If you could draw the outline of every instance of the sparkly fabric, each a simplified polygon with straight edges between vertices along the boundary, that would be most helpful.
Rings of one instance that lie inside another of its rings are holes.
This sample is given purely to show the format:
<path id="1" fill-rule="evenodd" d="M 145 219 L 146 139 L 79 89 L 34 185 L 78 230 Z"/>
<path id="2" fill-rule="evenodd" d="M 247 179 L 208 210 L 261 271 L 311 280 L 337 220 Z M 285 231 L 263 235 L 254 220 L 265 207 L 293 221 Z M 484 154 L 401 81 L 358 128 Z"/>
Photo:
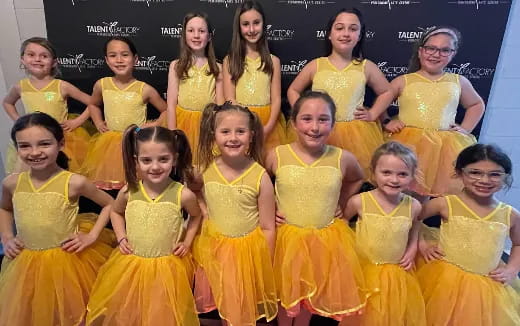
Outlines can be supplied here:
<path id="1" fill-rule="evenodd" d="M 276 195 L 278 208 L 284 215 L 288 224 L 303 227 L 323 228 L 331 224 L 337 207 L 343 178 L 340 168 L 341 149 L 335 147 L 327 146 L 325 151 L 321 157 L 310 165 L 305 164 L 296 154 L 288 144 L 276 148 L 278 167 L 276 171 Z"/>
<path id="2" fill-rule="evenodd" d="M 179 183 L 173 182 L 165 189 L 163 193 L 153 200 L 148 196 L 141 182 L 137 191 L 130 191 L 128 202 L 125 212 L 125 219 L 126 223 L 127 237 L 135 255 L 143 257 L 157 257 L 171 255 L 174 246 L 181 234 L 183 220 L 181 210 L 180 196 L 183 186 Z"/>
<path id="3" fill-rule="evenodd" d="M 140 81 L 135 81 L 123 89 L 119 89 L 114 83 L 112 77 L 106 77 L 101 79 L 102 93 L 105 119 L 109 130 L 116 131 L 124 131 L 130 124 L 143 125 L 146 121 L 147 105 L 143 101 L 143 94 L 142 94 L 144 83 Z"/>
<path id="4" fill-rule="evenodd" d="M 405 86 L 401 94 L 398 99 L 399 105 L 399 119 L 407 126 L 412 126 L 421 128 L 442 129 L 448 129 L 453 122 L 454 124 L 461 93 L 461 89 L 458 74 L 446 73 L 440 78 L 434 81 L 428 79 L 417 73 L 413 73 L 405 75 Z"/>
<path id="5" fill-rule="evenodd" d="M 261 58 L 252 59 L 246 56 L 246 62 L 243 74 L 236 83 L 236 99 L 238 103 L 247 106 L 262 106 L 269 105 L 271 101 L 270 96 L 271 76 L 261 70 Z"/>
<path id="6" fill-rule="evenodd" d="M 261 177 L 265 173 L 265 169 L 255 162 L 241 175 L 231 182 L 227 181 L 218 169 L 214 161 L 204 173 L 204 194 L 208 208 L 209 217 L 219 232 L 228 237 L 241 237 L 249 233 L 255 229 L 259 222 L 258 203 L 258 197 Z"/>
<path id="7" fill-rule="evenodd" d="M 349 121 L 354 120 L 354 113 L 357 107 L 363 107 L 366 83 L 366 79 L 364 70 L 366 61 L 364 59 L 361 63 L 355 64 L 353 60 L 348 66 L 341 70 L 332 65 L 327 57 L 322 57 L 317 59 L 317 69 L 312 82 L 312 90 L 325 91 L 333 98 L 337 108 L 336 115 L 336 121 Z"/>
<path id="8" fill-rule="evenodd" d="M 78 204 L 69 202 L 68 197 L 68 184 L 72 173 L 66 171 L 62 171 L 50 179 L 38 189 L 34 188 L 30 178 L 29 172 L 22 172 L 19 176 L 16 188 L 13 197 L 14 216 L 18 234 L 18 236 L 24 244 L 26 249 L 39 250 L 60 247 L 61 243 L 69 236 L 77 230 L 77 222 Z"/>
<path id="9" fill-rule="evenodd" d="M 51 82 L 41 89 L 37 89 L 33 86 L 28 78 L 20 80 L 21 95 L 21 99 L 27 113 L 32 113 L 38 111 L 43 112 L 49 115 L 59 122 L 62 123 L 67 119 L 68 109 L 66 100 L 61 96 L 61 80 L 57 79 L 52 80 Z"/>
<path id="10" fill-rule="evenodd" d="M 439 244 L 440 248 L 445 252 L 444 260 L 454 264 L 469 272 L 483 275 L 487 275 L 498 266 L 504 249 L 505 241 L 508 236 L 510 225 L 511 206 L 501 203 L 490 213 L 484 217 L 480 217 L 473 212 L 470 208 L 465 205 L 459 197 L 454 195 L 446 197 L 449 209 L 449 218 L 441 224 Z"/>
<path id="11" fill-rule="evenodd" d="M 361 218 L 357 220 L 356 231 L 356 239 L 357 249 L 361 252 L 374 264 L 398 264 L 405 252 L 408 241 L 408 234 L 412 225 L 411 212 L 411 205 L 412 201 L 410 197 L 405 195 L 400 203 L 396 206 L 392 212 L 386 214 L 375 199 L 370 191 L 361 194 L 362 206 L 363 212 Z"/>
<path id="12" fill-rule="evenodd" d="M 206 105 L 215 101 L 215 78 L 212 74 L 208 75 L 209 69 L 207 63 L 198 69 L 196 66 L 191 66 L 188 72 L 188 78 L 180 80 L 178 94 L 178 105 L 186 110 L 203 111 Z"/>

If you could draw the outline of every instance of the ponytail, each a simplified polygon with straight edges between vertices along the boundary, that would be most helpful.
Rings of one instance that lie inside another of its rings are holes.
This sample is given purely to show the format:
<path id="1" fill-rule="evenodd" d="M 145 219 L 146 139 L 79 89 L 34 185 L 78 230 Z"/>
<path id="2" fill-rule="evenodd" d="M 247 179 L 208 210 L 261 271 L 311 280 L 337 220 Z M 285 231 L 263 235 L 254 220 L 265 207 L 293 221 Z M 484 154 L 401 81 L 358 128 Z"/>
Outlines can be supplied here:
<path id="1" fill-rule="evenodd" d="M 193 181 L 194 177 L 193 177 L 192 154 L 188 139 L 185 134 L 182 130 L 177 129 L 172 131 L 171 131 L 173 136 L 177 154 L 177 158 L 175 167 L 172 171 L 171 178 L 174 180 L 182 183 L 187 182 L 189 183 Z"/>
<path id="2" fill-rule="evenodd" d="M 69 159 L 66 154 L 62 151 L 59 151 L 56 161 L 56 163 L 59 167 L 63 169 L 68 170 L 69 166 Z"/>
<path id="3" fill-rule="evenodd" d="M 136 135 L 139 129 L 136 124 L 132 124 L 124 131 L 122 145 L 123 163 L 126 181 L 127 181 L 129 189 L 136 190 L 138 185 L 137 170 L 136 164 L 137 148 L 137 139 Z"/>

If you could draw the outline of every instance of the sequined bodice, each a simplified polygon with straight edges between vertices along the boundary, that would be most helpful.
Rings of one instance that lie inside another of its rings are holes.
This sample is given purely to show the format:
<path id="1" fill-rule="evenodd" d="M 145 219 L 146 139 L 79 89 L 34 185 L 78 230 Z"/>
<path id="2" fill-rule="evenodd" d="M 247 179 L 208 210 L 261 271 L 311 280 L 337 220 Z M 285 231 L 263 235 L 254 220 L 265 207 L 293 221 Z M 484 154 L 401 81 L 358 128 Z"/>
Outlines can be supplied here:
<path id="1" fill-rule="evenodd" d="M 442 129 L 440 130 L 449 129 L 450 125 L 454 124 L 461 93 L 461 89 L 459 81 L 459 76 L 456 74 L 446 73 L 438 80 L 432 81 L 416 73 L 404 75 L 405 81 L 405 86 L 401 94 L 398 99 L 399 105 L 399 119 L 408 126 L 423 128 Z"/>
<path id="2" fill-rule="evenodd" d="M 69 202 L 69 181 L 72 173 L 65 171 L 61 171 L 50 179 L 40 187 L 36 189 L 31 181 L 29 172 L 23 172 L 19 175 L 16 188 L 13 197 L 13 209 L 17 232 L 17 236 L 21 239 L 27 249 L 40 250 L 59 247 L 70 235 L 77 231 L 77 224 L 78 202 Z"/>
<path id="3" fill-rule="evenodd" d="M 445 196 L 449 209 L 449 215 L 447 220 L 442 222 L 440 230 L 440 247 L 444 252 L 444 258 L 445 260 L 458 266 L 467 271 L 478 274 L 487 275 L 498 266 L 504 249 L 505 242 L 509 233 L 510 223 L 511 206 L 501 203 L 489 214 L 484 217 L 480 217 L 476 214 L 456 195 Z"/>
<path id="4" fill-rule="evenodd" d="M 181 235 L 183 220 L 181 210 L 181 201 L 180 199 L 183 186 L 179 182 L 172 181 L 162 194 L 153 200 L 149 197 L 141 182 L 137 191 L 130 191 L 125 214 L 127 237 L 135 255 L 146 257 L 156 257 L 171 255 L 175 244 Z"/>
<path id="5" fill-rule="evenodd" d="M 246 56 L 246 62 L 243 74 L 236 83 L 236 99 L 238 103 L 248 106 L 262 106 L 270 104 L 270 93 L 271 77 L 261 70 L 261 58 L 252 59 Z"/>
<path id="6" fill-rule="evenodd" d="M 240 176 L 230 182 L 226 180 L 219 170 L 215 162 L 213 162 L 204 173 L 204 196 L 208 207 L 209 219 L 216 227 L 219 232 L 226 236 L 233 237 L 239 237 L 248 234 L 256 228 L 259 222 L 258 199 L 261 179 L 266 170 L 255 162 Z"/>
<path id="7" fill-rule="evenodd" d="M 199 68 L 192 66 L 188 71 L 188 78 L 180 80 L 179 84 L 178 99 L 178 105 L 184 109 L 202 111 L 206 105 L 215 101 L 215 78 L 212 74 L 208 75 L 209 70 L 207 62 L 206 64 Z"/>
<path id="8" fill-rule="evenodd" d="M 41 89 L 37 89 L 33 86 L 28 78 L 20 80 L 21 98 L 24 106 L 27 113 L 32 113 L 38 111 L 48 114 L 56 120 L 61 123 L 67 119 L 68 109 L 66 100 L 62 97 L 61 90 L 61 80 L 55 79 L 53 80 L 47 85 Z"/>
<path id="9" fill-rule="evenodd" d="M 348 66 L 341 70 L 332 65 L 327 57 L 322 57 L 317 59 L 317 69 L 312 82 L 312 89 L 318 91 L 325 91 L 331 96 L 335 103 L 337 108 L 336 115 L 336 121 L 349 121 L 354 120 L 354 113 L 357 108 L 363 106 L 365 93 L 366 81 L 364 70 L 366 59 L 359 63 L 351 62 Z"/>
<path id="10" fill-rule="evenodd" d="M 398 264 L 405 252 L 408 241 L 408 235 L 412 225 L 411 204 L 412 202 L 411 197 L 405 195 L 400 203 L 396 206 L 392 212 L 386 214 L 376 200 L 371 192 L 366 192 L 361 194 L 362 208 L 362 217 L 357 221 L 356 230 L 356 245 L 359 251 L 363 253 L 372 263 L 379 264 L 389 263 L 394 264 Z"/>
<path id="11" fill-rule="evenodd" d="M 104 77 L 101 81 L 105 120 L 109 129 L 115 131 L 124 131 L 130 124 L 143 125 L 146 121 L 147 104 L 143 102 L 143 91 L 144 83 L 136 80 L 124 89 L 119 89 L 114 83 L 112 77 Z"/>
<path id="12" fill-rule="evenodd" d="M 276 181 L 275 185 L 278 208 L 284 215 L 288 224 L 305 227 L 323 228 L 332 223 L 337 207 L 341 189 L 343 176 L 340 169 L 341 149 L 327 145 L 325 152 L 320 158 L 310 165 L 305 164 L 294 152 L 290 145 L 283 145 L 276 148 L 276 152 L 278 164 L 276 171 Z"/>

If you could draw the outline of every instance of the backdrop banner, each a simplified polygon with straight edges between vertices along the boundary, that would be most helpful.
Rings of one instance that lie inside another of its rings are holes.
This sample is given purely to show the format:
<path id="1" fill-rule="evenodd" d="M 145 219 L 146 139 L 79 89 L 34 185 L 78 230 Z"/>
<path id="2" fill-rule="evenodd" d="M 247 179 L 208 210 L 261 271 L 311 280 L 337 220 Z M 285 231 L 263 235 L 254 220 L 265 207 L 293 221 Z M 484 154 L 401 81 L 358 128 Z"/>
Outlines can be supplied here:
<path id="1" fill-rule="evenodd" d="M 285 94 L 288 86 L 301 69 L 314 58 L 326 55 L 326 23 L 341 8 L 356 7 L 362 11 L 366 24 L 365 56 L 377 64 L 389 80 L 407 72 L 408 61 L 411 55 L 413 42 L 419 38 L 425 30 L 433 26 L 448 25 L 458 28 L 462 35 L 462 43 L 458 53 L 447 68 L 449 72 L 462 74 L 470 80 L 477 91 L 487 102 L 511 5 L 512 0 L 287 0 L 261 0 L 266 16 L 266 27 L 271 52 L 281 59 L 283 111 L 287 112 L 288 107 Z M 234 10 L 243 0 L 44 0 L 48 38 L 56 46 L 63 78 L 89 94 L 96 79 L 112 74 L 105 65 L 103 45 L 110 36 L 126 36 L 134 41 L 138 49 L 139 61 L 136 66 L 135 77 L 150 84 L 166 97 L 168 66 L 178 56 L 183 16 L 190 11 L 202 11 L 207 13 L 214 28 L 214 44 L 218 59 L 222 59 L 227 53 L 231 39 Z M 71 111 L 82 109 L 77 103 L 71 103 Z M 367 105 L 371 103 L 373 95 L 369 92 L 366 99 Z M 474 131 L 478 136 L 480 126 Z"/>

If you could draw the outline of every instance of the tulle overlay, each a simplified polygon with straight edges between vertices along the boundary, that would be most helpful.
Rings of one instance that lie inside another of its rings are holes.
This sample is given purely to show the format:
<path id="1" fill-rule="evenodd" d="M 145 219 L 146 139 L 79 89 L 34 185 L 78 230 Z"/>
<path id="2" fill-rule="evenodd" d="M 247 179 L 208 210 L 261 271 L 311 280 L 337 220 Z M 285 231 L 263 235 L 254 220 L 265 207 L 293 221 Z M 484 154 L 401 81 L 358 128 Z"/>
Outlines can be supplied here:
<path id="1" fill-rule="evenodd" d="M 202 115 L 202 111 L 184 109 L 177 105 L 176 112 L 176 127 L 181 130 L 185 133 L 188 139 L 191 149 L 193 156 L 193 162 L 196 166 L 198 155 L 198 148 L 200 128 L 200 124 Z"/>
<path id="2" fill-rule="evenodd" d="M 392 134 L 389 138 L 407 145 L 416 152 L 418 159 L 418 168 L 416 174 L 416 183 L 412 186 L 412 190 L 422 195 L 439 196 L 452 193 L 456 193 L 462 189 L 462 185 L 460 180 L 453 177 L 454 173 L 454 164 L 459 153 L 465 148 L 476 143 L 476 138 L 472 135 L 465 135 L 459 132 L 453 131 L 442 131 L 431 129 L 426 129 L 411 127 L 406 127 L 398 133 Z"/>
<path id="3" fill-rule="evenodd" d="M 370 180 L 371 176 L 370 170 L 370 161 L 375 150 L 384 143 L 383 133 L 378 122 L 369 122 L 357 120 L 351 120 L 353 121 L 336 122 L 327 142 L 332 145 L 345 149 L 352 153 L 357 159 L 363 170 L 366 180 Z"/>
<path id="4" fill-rule="evenodd" d="M 203 223 L 201 235 L 196 238 L 193 248 L 195 259 L 202 266 L 210 284 L 216 305 L 222 318 L 226 320 L 231 326 L 256 325 L 256 320 L 264 317 L 269 321 L 276 317 L 278 308 L 275 283 L 272 266 L 272 262 L 267 243 L 259 226 L 250 233 L 241 237 L 230 238 L 220 234 L 209 219 Z"/>
<path id="5" fill-rule="evenodd" d="M 0 325 L 71 326 L 80 325 L 84 319 L 87 304 L 90 292 L 98 271 L 110 254 L 112 248 L 101 241 L 97 242 L 78 254 L 67 253 L 60 248 L 56 248 L 38 251 L 25 249 L 14 260 L 4 259 L 0 276 Z M 82 226 L 83 231 L 87 230 Z"/>
<path id="6" fill-rule="evenodd" d="M 88 148 L 90 140 L 90 135 L 83 127 L 79 127 L 70 132 L 66 131 L 64 133 L 65 143 L 63 151 L 69 159 L 69 170 L 72 172 L 79 173 L 88 151 Z"/>
<path id="7" fill-rule="evenodd" d="M 93 136 L 90 143 L 90 146 L 81 171 L 87 178 L 96 184 L 99 188 L 107 190 L 115 189 L 119 189 L 124 185 L 125 181 L 123 166 L 122 151 L 122 132 L 118 131 L 109 131 L 104 133 Z"/>
<path id="8" fill-rule="evenodd" d="M 264 150 L 266 153 L 270 150 L 279 145 L 287 143 L 286 136 L 286 125 L 285 118 L 281 112 L 277 120 L 274 128 L 270 134 L 265 141 L 264 146 Z M 265 106 L 250 106 L 249 109 L 254 112 L 258 115 L 263 125 L 265 126 L 269 120 L 271 112 L 270 104 Z"/>
<path id="9" fill-rule="evenodd" d="M 94 285 L 88 306 L 87 325 L 116 325 L 133 326 L 148 325 L 199 325 L 191 290 L 191 286 L 193 275 L 193 266 L 190 255 L 182 258 L 172 255 L 153 258 L 146 258 L 133 255 L 124 255 L 120 253 L 119 249 L 115 249 L 106 264 L 100 269 L 99 276 Z"/>
<path id="10" fill-rule="evenodd" d="M 198 313 L 207 313 L 217 309 L 215 301 L 212 294 L 210 285 L 206 275 L 202 267 L 198 265 L 195 272 L 195 277 L 194 296 L 196 304 L 196 308 Z"/>
<path id="11" fill-rule="evenodd" d="M 7 148 L 5 164 L 5 170 L 6 174 L 17 173 L 24 172 L 22 171 L 27 171 L 29 169 L 27 165 L 19 158 L 16 148 L 13 142 L 10 142 Z"/>
<path id="12" fill-rule="evenodd" d="M 467 272 L 452 264 L 442 261 L 434 261 L 420 268 L 418 275 L 425 301 L 428 325 L 440 325 L 503 326 L 520 325 L 520 296 L 511 286 L 502 284 L 493 280 L 489 277 Z"/>
<path id="13" fill-rule="evenodd" d="M 367 299 L 373 292 L 367 290 L 359 261 L 354 249 L 354 234 L 344 221 L 336 220 L 329 226 L 321 229 L 309 228 L 302 228 L 287 224 L 277 228 L 277 243 L 274 263 L 276 283 L 281 304 L 292 318 L 299 313 L 301 304 L 305 304 L 306 308 L 316 314 L 340 320 L 344 317 L 350 315 L 360 314 L 366 305 Z"/>

